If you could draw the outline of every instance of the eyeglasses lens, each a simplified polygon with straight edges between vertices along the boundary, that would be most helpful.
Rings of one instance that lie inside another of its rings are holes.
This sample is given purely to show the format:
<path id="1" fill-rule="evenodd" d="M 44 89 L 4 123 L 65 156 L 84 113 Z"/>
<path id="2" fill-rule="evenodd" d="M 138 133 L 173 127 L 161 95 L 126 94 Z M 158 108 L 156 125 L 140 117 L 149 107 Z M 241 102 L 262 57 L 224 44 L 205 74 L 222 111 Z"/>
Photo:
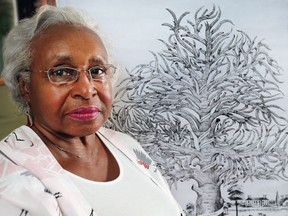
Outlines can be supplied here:
<path id="1" fill-rule="evenodd" d="M 80 72 L 80 71 L 75 68 L 65 67 L 61 67 L 57 68 L 52 68 L 48 71 L 48 75 L 49 79 L 52 83 L 56 83 L 60 84 L 69 83 L 76 81 Z M 108 79 L 112 77 L 114 73 L 116 68 L 112 65 L 102 65 L 100 66 L 96 66 L 91 68 L 87 70 L 88 74 L 87 75 L 93 80 L 103 80 Z"/>

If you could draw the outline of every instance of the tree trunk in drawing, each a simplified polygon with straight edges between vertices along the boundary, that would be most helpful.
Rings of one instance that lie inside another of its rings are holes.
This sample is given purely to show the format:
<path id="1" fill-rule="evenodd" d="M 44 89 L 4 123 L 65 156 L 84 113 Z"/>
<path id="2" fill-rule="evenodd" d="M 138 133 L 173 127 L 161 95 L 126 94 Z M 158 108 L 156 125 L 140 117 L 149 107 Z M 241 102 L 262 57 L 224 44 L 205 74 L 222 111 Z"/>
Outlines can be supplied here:
<path id="1" fill-rule="evenodd" d="M 222 200 L 221 196 L 221 192 L 219 186 L 216 184 L 211 183 L 207 183 L 198 187 L 196 191 L 198 196 L 196 204 L 197 214 L 197 215 L 213 213 L 221 209 L 223 203 L 220 201 Z"/>
<path id="2" fill-rule="evenodd" d="M 170 185 L 193 179 L 197 181 L 193 189 L 198 193 L 197 208 L 197 214 L 208 213 L 222 209 L 220 186 L 235 185 L 239 180 L 246 181 L 255 179 L 277 179 L 288 180 L 288 156 L 287 152 L 288 134 L 288 125 L 283 110 L 280 105 L 283 94 L 278 86 L 280 82 L 278 78 L 282 70 L 275 60 L 269 56 L 269 47 L 261 41 L 251 38 L 243 31 L 233 30 L 231 20 L 221 20 L 221 10 L 214 6 L 212 10 L 201 8 L 195 13 L 193 22 L 189 20 L 183 25 L 183 19 L 190 13 L 186 12 L 177 18 L 173 11 L 168 9 L 173 18 L 172 23 L 164 23 L 172 32 L 166 41 L 160 40 L 166 48 L 159 53 L 152 53 L 155 59 L 147 64 L 138 65 L 131 71 L 127 70 L 128 76 L 119 83 L 112 110 L 112 114 L 107 126 L 114 129 L 130 134 L 138 140 L 156 162 Z"/>
<path id="3" fill-rule="evenodd" d="M 239 206 L 237 199 L 235 202 L 236 212 L 236 216 L 238 216 L 238 204 Z"/>

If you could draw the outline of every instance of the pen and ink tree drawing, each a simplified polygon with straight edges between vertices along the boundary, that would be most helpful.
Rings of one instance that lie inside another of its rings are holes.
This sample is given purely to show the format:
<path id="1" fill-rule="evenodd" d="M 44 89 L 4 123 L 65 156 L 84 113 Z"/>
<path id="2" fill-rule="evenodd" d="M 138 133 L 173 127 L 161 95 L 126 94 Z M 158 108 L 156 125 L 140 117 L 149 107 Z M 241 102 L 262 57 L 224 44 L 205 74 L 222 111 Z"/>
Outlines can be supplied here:
<path id="1" fill-rule="evenodd" d="M 172 10 L 167 9 L 173 18 L 172 22 L 163 24 L 171 33 L 167 40 L 160 40 L 165 48 L 159 52 L 152 52 L 153 60 L 149 63 L 138 65 L 132 71 L 127 70 L 128 76 L 119 83 L 112 110 L 112 114 L 107 126 L 120 131 L 130 134 L 139 141 L 155 161 L 171 186 L 193 178 L 197 183 L 190 187 L 197 193 L 196 210 L 196 215 L 220 212 L 223 207 L 223 201 L 220 186 L 236 185 L 238 181 L 253 181 L 253 179 L 276 179 L 288 180 L 287 165 L 288 158 L 287 149 L 287 120 L 280 114 L 285 112 L 278 103 L 283 96 L 279 86 L 281 82 L 279 78 L 282 70 L 275 60 L 269 55 L 269 47 L 262 41 L 256 38 L 252 39 L 243 31 L 235 30 L 232 21 L 227 19 L 221 20 L 221 9 L 214 6 L 212 9 L 201 8 L 195 13 L 193 21 L 189 20 L 183 21 L 189 13 L 185 12 L 178 18 Z"/>

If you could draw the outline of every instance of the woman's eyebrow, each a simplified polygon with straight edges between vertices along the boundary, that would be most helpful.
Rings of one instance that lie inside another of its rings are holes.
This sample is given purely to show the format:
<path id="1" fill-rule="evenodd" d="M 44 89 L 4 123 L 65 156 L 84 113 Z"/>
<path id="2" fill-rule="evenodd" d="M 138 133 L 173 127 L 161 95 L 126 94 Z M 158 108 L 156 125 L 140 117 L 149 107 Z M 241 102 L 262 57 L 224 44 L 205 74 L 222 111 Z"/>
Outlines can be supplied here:
<path id="1" fill-rule="evenodd" d="M 106 59 L 101 56 L 93 56 L 95 57 L 91 57 L 89 60 L 89 63 L 105 63 L 108 61 Z"/>
<path id="2" fill-rule="evenodd" d="M 61 55 L 57 55 L 52 58 L 52 62 L 56 63 L 59 62 L 65 62 L 70 63 L 68 62 L 73 62 L 73 56 L 62 54 L 64 55 L 59 54 Z M 91 64 L 103 64 L 107 63 L 107 60 L 101 56 L 93 56 L 89 58 L 88 63 Z"/>
<path id="3" fill-rule="evenodd" d="M 50 61 L 50 63 L 54 65 L 54 64 L 63 63 L 69 63 L 73 61 L 73 57 L 69 55 L 62 54 L 61 56 L 61 54 L 57 54 L 57 55 L 51 57 L 48 61 Z"/>
<path id="4" fill-rule="evenodd" d="M 68 62 L 72 61 L 73 57 L 68 55 L 57 55 L 51 59 L 53 60 L 51 61 L 57 61 L 55 62 L 63 61 Z"/>

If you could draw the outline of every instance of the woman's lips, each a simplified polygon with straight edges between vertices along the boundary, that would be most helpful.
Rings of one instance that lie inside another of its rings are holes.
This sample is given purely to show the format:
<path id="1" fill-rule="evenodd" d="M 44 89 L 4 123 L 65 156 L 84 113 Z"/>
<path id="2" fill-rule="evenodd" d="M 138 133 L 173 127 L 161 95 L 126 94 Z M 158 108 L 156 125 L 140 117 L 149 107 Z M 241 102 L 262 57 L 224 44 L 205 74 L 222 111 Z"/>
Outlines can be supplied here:
<path id="1" fill-rule="evenodd" d="M 71 111 L 67 114 L 69 117 L 80 120 L 84 121 L 88 121 L 94 119 L 100 112 L 98 108 L 94 107 L 88 107 L 84 108 L 78 108 Z"/>

